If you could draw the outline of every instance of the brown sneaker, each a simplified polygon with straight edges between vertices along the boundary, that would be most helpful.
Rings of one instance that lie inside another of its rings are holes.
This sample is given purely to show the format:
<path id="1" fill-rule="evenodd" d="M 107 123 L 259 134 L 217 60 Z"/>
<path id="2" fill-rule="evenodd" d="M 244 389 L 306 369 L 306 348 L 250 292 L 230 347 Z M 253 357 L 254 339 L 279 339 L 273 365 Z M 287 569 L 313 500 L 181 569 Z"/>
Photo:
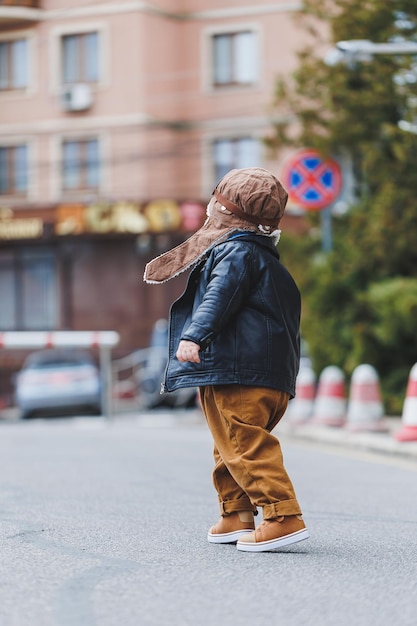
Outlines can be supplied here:
<path id="1" fill-rule="evenodd" d="M 237 540 L 244 535 L 248 536 L 248 531 L 255 530 L 254 517 L 252 511 L 241 511 L 237 512 L 234 512 L 229 515 L 220 518 L 217 524 L 210 528 L 207 538 L 210 543 L 236 543 Z"/>
<path id="2" fill-rule="evenodd" d="M 255 531 L 240 538 L 237 543 L 237 549 L 243 551 L 250 551 L 259 552 L 272 550 L 298 542 L 309 538 L 309 533 L 300 515 L 294 515 L 290 516 L 285 516 L 270 520 L 264 520 Z"/>

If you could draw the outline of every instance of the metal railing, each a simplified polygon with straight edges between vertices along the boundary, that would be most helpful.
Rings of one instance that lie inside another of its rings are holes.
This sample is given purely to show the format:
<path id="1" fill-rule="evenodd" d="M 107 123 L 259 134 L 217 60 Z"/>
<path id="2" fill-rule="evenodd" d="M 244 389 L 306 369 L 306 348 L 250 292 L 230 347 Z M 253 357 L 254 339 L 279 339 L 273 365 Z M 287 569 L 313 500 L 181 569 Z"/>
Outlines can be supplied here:
<path id="1" fill-rule="evenodd" d="M 167 348 L 155 346 L 137 350 L 126 356 L 112 361 L 113 399 L 113 405 L 115 413 L 155 408 L 165 403 L 172 408 L 182 408 L 192 405 L 196 395 L 196 388 L 188 388 L 180 389 L 165 396 L 161 396 L 161 386 L 167 362 Z"/>
<path id="2" fill-rule="evenodd" d="M 166 361 L 167 355 L 166 348 L 153 347 L 151 348 L 139 349 L 124 357 L 114 360 L 112 364 L 113 396 L 113 404 L 116 413 L 126 408 L 139 409 L 151 407 L 160 397 L 160 384 Z"/>

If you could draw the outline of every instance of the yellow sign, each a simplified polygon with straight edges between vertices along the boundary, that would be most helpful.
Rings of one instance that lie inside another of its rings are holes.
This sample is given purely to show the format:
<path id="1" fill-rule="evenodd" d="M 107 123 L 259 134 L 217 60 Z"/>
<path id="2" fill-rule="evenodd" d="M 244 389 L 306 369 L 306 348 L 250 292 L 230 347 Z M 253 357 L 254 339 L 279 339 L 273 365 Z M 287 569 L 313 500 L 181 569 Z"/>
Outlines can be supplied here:
<path id="1" fill-rule="evenodd" d="M 80 204 L 74 204 L 72 205 L 60 205 L 57 210 L 55 233 L 61 235 L 79 234 L 84 232 L 84 205 Z"/>
<path id="2" fill-rule="evenodd" d="M 27 218 L 13 219 L 14 215 L 12 210 L 7 208 L 0 208 L 0 240 L 12 240 L 36 238 L 42 237 L 43 231 L 43 223 L 41 219 L 37 218 Z"/>
<path id="3" fill-rule="evenodd" d="M 153 232 L 160 232 L 176 230 L 181 225 L 182 217 L 177 203 L 169 200 L 155 200 L 148 204 L 145 210 L 145 214 L 149 222 L 150 230 Z"/>
<path id="4" fill-rule="evenodd" d="M 148 231 L 149 227 L 148 223 L 144 215 L 140 213 L 139 206 L 133 203 L 125 202 L 121 202 L 114 205 L 108 205 L 103 203 L 99 203 L 88 206 L 85 210 L 85 222 L 86 228 L 89 232 L 100 233 L 111 233 L 109 232 L 140 234 Z"/>
<path id="5" fill-rule="evenodd" d="M 60 205 L 57 209 L 55 231 L 57 235 L 79 234 L 84 232 L 105 234 L 112 233 L 142 234 L 152 232 L 164 232 L 176 230 L 182 225 L 182 216 L 178 204 L 171 200 L 156 200 L 151 202 L 142 210 L 141 206 L 133 202 L 121 201 L 114 204 L 99 202 L 86 206 L 76 204 L 72 205 Z"/>

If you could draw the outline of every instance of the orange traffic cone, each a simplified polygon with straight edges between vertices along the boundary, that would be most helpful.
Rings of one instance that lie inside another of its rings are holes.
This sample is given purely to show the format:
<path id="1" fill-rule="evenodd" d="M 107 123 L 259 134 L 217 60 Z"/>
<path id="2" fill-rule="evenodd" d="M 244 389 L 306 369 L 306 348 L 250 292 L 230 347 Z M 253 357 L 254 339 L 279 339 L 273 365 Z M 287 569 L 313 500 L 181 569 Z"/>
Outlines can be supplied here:
<path id="1" fill-rule="evenodd" d="M 384 432 L 389 429 L 383 421 L 384 409 L 380 392 L 379 377 L 374 367 L 368 364 L 363 364 L 356 367 L 352 374 L 349 399 L 348 404 L 346 428 L 352 431 L 375 431 Z"/>
<path id="2" fill-rule="evenodd" d="M 320 375 L 314 408 L 313 419 L 313 423 L 339 427 L 344 425 L 346 417 L 346 397 L 344 373 L 338 366 L 326 366 Z"/>
<path id="3" fill-rule="evenodd" d="M 402 427 L 395 435 L 396 441 L 417 441 L 417 363 L 413 365 L 413 366 L 410 372 L 408 382 L 403 408 L 402 419 Z"/>
<path id="4" fill-rule="evenodd" d="M 310 366 L 302 366 L 298 374 L 296 382 L 296 394 L 294 399 L 289 402 L 286 416 L 291 423 L 302 423 L 308 421 L 312 416 L 313 412 L 316 387 L 316 376 L 313 370 Z"/>

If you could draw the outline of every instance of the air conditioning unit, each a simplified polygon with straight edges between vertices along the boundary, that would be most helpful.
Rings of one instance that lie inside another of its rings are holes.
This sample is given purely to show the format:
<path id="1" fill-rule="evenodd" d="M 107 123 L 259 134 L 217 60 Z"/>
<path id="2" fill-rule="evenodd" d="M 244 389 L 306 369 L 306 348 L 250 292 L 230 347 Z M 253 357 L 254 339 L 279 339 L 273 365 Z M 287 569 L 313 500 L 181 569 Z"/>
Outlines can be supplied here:
<path id="1" fill-rule="evenodd" d="M 63 87 L 64 88 L 61 95 L 63 108 L 67 111 L 83 111 L 87 110 L 91 107 L 93 102 L 91 86 L 89 84 L 79 83 Z"/>

